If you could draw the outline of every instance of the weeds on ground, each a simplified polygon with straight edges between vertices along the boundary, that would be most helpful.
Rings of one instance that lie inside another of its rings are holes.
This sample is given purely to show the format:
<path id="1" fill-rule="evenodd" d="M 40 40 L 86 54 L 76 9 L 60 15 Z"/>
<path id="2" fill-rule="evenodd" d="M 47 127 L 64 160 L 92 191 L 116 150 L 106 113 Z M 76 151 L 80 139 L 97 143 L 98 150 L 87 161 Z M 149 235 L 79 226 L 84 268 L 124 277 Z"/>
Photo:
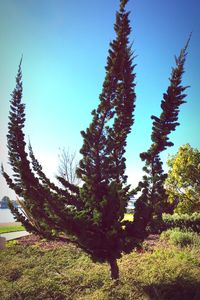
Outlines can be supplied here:
<path id="1" fill-rule="evenodd" d="M 146 250 L 143 254 L 135 251 L 128 255 L 124 255 L 119 261 L 120 277 L 119 281 L 110 281 L 107 264 L 94 264 L 86 254 L 72 244 L 60 245 L 54 249 L 41 248 L 38 243 L 33 246 L 29 245 L 24 246 L 19 244 L 12 245 L 0 252 L 0 286 L 2 287 L 0 291 L 0 299 L 9 300 L 21 299 L 32 300 L 46 299 L 65 300 L 148 300 L 181 300 L 200 299 L 200 292 L 199 288 L 200 284 L 200 255 L 198 248 L 181 248 L 170 244 L 164 248 L 162 243 L 157 245 L 152 252 Z"/>

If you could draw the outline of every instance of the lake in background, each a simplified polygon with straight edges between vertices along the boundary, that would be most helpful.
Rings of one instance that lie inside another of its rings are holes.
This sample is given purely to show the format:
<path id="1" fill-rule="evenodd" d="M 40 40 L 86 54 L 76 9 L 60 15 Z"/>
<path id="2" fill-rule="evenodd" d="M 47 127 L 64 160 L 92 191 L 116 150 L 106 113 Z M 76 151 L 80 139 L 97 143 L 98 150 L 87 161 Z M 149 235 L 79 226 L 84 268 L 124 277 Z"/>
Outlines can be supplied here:
<path id="1" fill-rule="evenodd" d="M 15 221 L 13 216 L 9 209 L 0 209 L 0 223 L 14 222 Z"/>

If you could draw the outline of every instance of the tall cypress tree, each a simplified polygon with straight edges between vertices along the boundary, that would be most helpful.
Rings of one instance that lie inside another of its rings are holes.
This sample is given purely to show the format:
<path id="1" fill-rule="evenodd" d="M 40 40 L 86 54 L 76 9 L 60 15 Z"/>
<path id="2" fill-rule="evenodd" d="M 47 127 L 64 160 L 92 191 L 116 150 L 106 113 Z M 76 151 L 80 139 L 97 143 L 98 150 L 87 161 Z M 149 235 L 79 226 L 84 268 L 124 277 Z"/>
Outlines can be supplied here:
<path id="1" fill-rule="evenodd" d="M 181 85 L 185 62 L 187 53 L 186 53 L 191 36 L 190 36 L 184 48 L 180 52 L 179 56 L 175 60 L 176 66 L 172 70 L 169 86 L 166 93 L 163 94 L 163 99 L 161 103 L 161 112 L 160 117 L 152 116 L 153 123 L 151 139 L 152 143 L 148 151 L 140 154 L 141 159 L 146 163 L 143 169 L 146 174 L 143 177 L 143 181 L 140 182 L 137 189 L 141 194 L 135 204 L 135 209 L 134 222 L 132 228 L 132 233 L 136 235 L 146 235 L 146 229 L 150 226 L 152 230 L 159 230 L 159 224 L 161 224 L 162 217 L 162 213 L 168 209 L 167 197 L 164 186 L 164 182 L 167 176 L 163 170 L 160 155 L 166 148 L 175 145 L 169 139 L 169 134 L 176 129 L 179 124 L 178 121 L 179 110 L 181 105 L 186 102 L 184 99 L 187 95 L 183 92 L 189 87 Z"/>
<path id="2" fill-rule="evenodd" d="M 48 179 L 44 173 L 41 166 L 35 157 L 31 146 L 29 146 L 29 157 L 25 150 L 26 145 L 23 130 L 25 120 L 24 105 L 22 101 L 22 88 L 21 61 L 16 79 L 16 87 L 12 95 L 10 110 L 9 132 L 7 137 L 8 141 L 9 158 L 14 174 L 13 179 L 2 169 L 3 174 L 8 184 L 23 200 L 23 206 L 31 217 L 29 220 L 13 207 L 11 209 L 18 221 L 22 222 L 28 230 L 43 235 L 50 236 L 53 229 L 71 234 L 75 242 L 91 256 L 93 260 L 103 262 L 107 261 L 111 266 L 111 278 L 118 278 L 119 274 L 117 263 L 117 258 L 119 258 L 124 247 L 125 237 L 122 222 L 129 197 L 125 173 L 125 160 L 124 156 L 127 136 L 133 123 L 133 113 L 135 105 L 134 80 L 135 76 L 133 72 L 134 68 L 132 64 L 133 57 L 128 37 L 131 31 L 129 23 L 129 13 L 124 10 L 128 0 L 121 0 L 119 10 L 116 15 L 116 21 L 115 26 L 116 38 L 110 45 L 106 68 L 106 75 L 98 108 L 92 112 L 93 118 L 92 122 L 87 130 L 81 133 L 84 139 L 81 151 L 83 156 L 76 174 L 83 180 L 83 186 L 80 188 L 58 177 L 64 188 L 59 188 Z M 30 223 L 35 218 L 38 222 Z"/>
<path id="3" fill-rule="evenodd" d="M 14 173 L 12 179 L 2 168 L 2 172 L 8 184 L 23 200 L 23 205 L 31 217 L 30 220 L 11 205 L 11 209 L 17 219 L 22 222 L 29 231 L 50 237 L 53 229 L 69 234 L 72 241 L 77 243 L 83 250 L 89 254 L 94 261 L 108 262 L 111 270 L 111 278 L 116 279 L 119 275 L 117 260 L 121 255 L 122 251 L 130 251 L 137 242 L 145 237 L 146 227 L 152 219 L 153 209 L 161 197 L 163 190 L 162 184 L 164 176 L 159 155 L 166 147 L 171 145 L 167 136 L 176 127 L 179 107 L 183 102 L 185 88 L 180 85 L 186 53 L 187 44 L 176 61 L 176 66 L 172 71 L 172 75 L 170 85 L 161 105 L 163 111 L 160 118 L 153 116 L 154 124 L 152 136 L 153 143 L 149 150 L 140 156 L 146 163 L 146 169 L 147 175 L 141 183 L 142 193 L 136 204 L 134 220 L 133 224 L 122 222 L 127 204 L 130 196 L 129 188 L 125 174 L 126 161 L 124 156 L 127 136 L 130 132 L 134 121 L 133 114 L 135 106 L 135 92 L 133 56 L 129 42 L 129 36 L 131 29 L 129 23 L 129 13 L 124 10 L 128 0 L 120 0 L 120 8 L 116 15 L 116 22 L 114 28 L 117 36 L 110 44 L 109 54 L 107 59 L 106 74 L 102 91 L 99 97 L 100 102 L 96 110 L 92 112 L 93 119 L 86 131 L 82 131 L 83 143 L 81 150 L 82 158 L 76 173 L 84 183 L 81 188 L 70 183 L 65 179 L 58 177 L 63 186 L 62 189 L 50 181 L 43 172 L 42 167 L 36 158 L 30 145 L 29 148 L 29 157 L 26 151 L 26 145 L 23 130 L 25 120 L 24 105 L 22 101 L 22 88 L 21 61 L 16 79 L 16 87 L 12 93 L 7 140 L 8 144 L 9 160 Z M 31 222 L 34 218 L 37 222 Z"/>
<path id="4" fill-rule="evenodd" d="M 34 186 L 38 187 L 38 181 L 32 173 L 25 149 L 25 145 L 23 129 L 25 120 L 25 105 L 21 101 L 23 90 L 22 84 L 22 80 L 21 65 L 22 61 L 21 59 L 16 80 L 16 86 L 12 94 L 11 93 L 12 98 L 10 102 L 10 111 L 8 128 L 7 143 L 8 149 L 9 161 L 14 173 L 13 179 L 5 172 L 2 165 L 2 172 L 10 188 L 11 188 L 20 196 L 27 200 L 26 201 L 27 208 L 31 208 L 32 201 L 26 196 L 32 191 L 32 187 Z M 38 233 L 38 228 L 34 228 L 30 222 L 21 214 L 19 210 L 12 205 L 12 203 L 9 203 L 11 210 L 16 218 L 24 224 L 27 229 L 32 232 Z M 43 212 L 43 203 L 38 200 L 38 206 L 31 209 L 40 215 L 41 210 Z M 41 224 L 41 232 L 45 229 Z"/>
<path id="5" fill-rule="evenodd" d="M 83 242 L 88 244 L 94 260 L 107 261 L 111 267 L 111 274 L 112 278 L 118 278 L 118 268 L 116 260 L 121 256 L 124 242 L 124 234 L 121 222 L 123 218 L 129 197 L 128 191 L 129 187 L 126 183 L 125 168 L 125 160 L 124 156 L 127 136 L 131 129 L 133 122 L 133 114 L 135 98 L 134 88 L 135 86 L 134 81 L 135 75 L 133 72 L 134 67 L 132 63 L 133 59 L 128 37 L 131 30 L 129 25 L 128 12 L 125 12 L 125 6 L 128 1 L 120 1 L 120 9 L 116 16 L 116 23 L 114 27 L 117 36 L 115 40 L 110 43 L 109 55 L 107 59 L 106 74 L 102 92 L 100 95 L 100 103 L 97 109 L 92 112 L 93 118 L 92 122 L 87 130 L 81 132 L 84 139 L 83 145 L 80 151 L 83 156 L 77 171 L 78 175 L 84 183 L 80 191 L 85 208 L 88 212 L 88 219 L 91 223 L 86 232 L 88 231 Z"/>
<path id="6" fill-rule="evenodd" d="M 11 95 L 9 120 L 8 129 L 7 141 L 9 160 L 11 166 L 14 173 L 12 178 L 7 174 L 2 165 L 2 173 L 8 184 L 24 202 L 23 206 L 27 212 L 28 210 L 31 218 L 37 220 L 37 226 L 33 226 L 35 225 L 21 213 L 19 209 L 14 207 L 11 201 L 9 204 L 10 208 L 16 219 L 22 223 L 28 231 L 44 236 L 51 237 L 51 229 L 60 229 L 60 224 L 58 227 L 58 218 L 54 212 L 54 209 L 59 215 L 63 211 L 66 205 L 77 205 L 79 204 L 78 200 L 65 190 L 59 189 L 46 178 L 41 167 L 35 158 L 31 146 L 30 149 L 30 157 L 32 161 L 32 168 L 26 150 L 26 144 L 23 129 L 25 121 L 25 106 L 22 102 L 23 87 L 22 86 L 21 59 L 16 80 L 16 87 Z"/>

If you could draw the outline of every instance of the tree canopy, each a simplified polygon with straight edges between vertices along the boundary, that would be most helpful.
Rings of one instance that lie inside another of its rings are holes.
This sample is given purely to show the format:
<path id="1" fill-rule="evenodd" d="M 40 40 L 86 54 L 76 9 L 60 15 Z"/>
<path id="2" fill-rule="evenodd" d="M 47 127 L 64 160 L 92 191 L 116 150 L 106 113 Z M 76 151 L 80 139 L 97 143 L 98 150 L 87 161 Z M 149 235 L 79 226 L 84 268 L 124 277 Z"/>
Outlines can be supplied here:
<path id="1" fill-rule="evenodd" d="M 25 122 L 25 106 L 22 102 L 22 80 L 21 61 L 16 78 L 16 86 L 11 97 L 7 140 L 8 146 L 9 161 L 13 171 L 13 177 L 9 176 L 2 166 L 2 172 L 10 188 L 14 190 L 19 197 L 19 201 L 24 211 L 24 215 L 10 203 L 10 208 L 17 220 L 22 222 L 28 231 L 52 238 L 57 233 L 64 232 L 70 241 L 79 245 L 94 261 L 109 262 L 111 273 L 111 279 L 119 278 L 117 260 L 124 252 L 129 252 L 144 239 L 147 233 L 146 229 L 154 214 L 160 215 L 160 208 L 163 204 L 165 192 L 163 185 L 165 177 L 159 155 L 167 147 L 172 145 L 168 137 L 178 124 L 179 106 L 184 102 L 185 94 L 183 93 L 186 88 L 181 85 L 182 77 L 186 55 L 187 43 L 176 60 L 176 66 L 172 70 L 169 87 L 161 103 L 162 112 L 159 118 L 153 115 L 152 145 L 149 150 L 141 155 L 146 164 L 144 169 L 147 174 L 139 185 L 141 189 L 141 195 L 136 203 L 133 223 L 123 221 L 126 208 L 132 194 L 130 187 L 127 183 L 125 154 L 127 137 L 131 130 L 134 120 L 134 113 L 136 96 L 135 91 L 135 69 L 134 58 L 129 37 L 131 31 L 129 15 L 125 8 L 128 0 L 121 0 L 114 27 L 116 37 L 110 44 L 107 60 L 105 77 L 98 107 L 92 111 L 92 121 L 86 130 L 81 132 L 83 139 L 83 144 L 80 152 L 82 157 L 77 168 L 77 176 L 81 179 L 82 185 L 80 186 L 62 176 L 56 176 L 63 188 L 56 185 L 47 178 L 40 164 L 35 156 L 30 142 L 27 150 L 23 129 Z"/>
<path id="2" fill-rule="evenodd" d="M 117 37 L 111 42 L 107 60 L 106 71 L 102 92 L 99 97 L 100 102 L 98 108 L 92 112 L 93 119 L 89 127 L 81 133 L 83 137 L 83 145 L 81 149 L 82 158 L 76 173 L 83 183 L 82 187 L 77 186 L 62 177 L 57 177 L 64 189 L 58 187 L 47 178 L 34 154 L 32 147 L 29 144 L 29 156 L 26 151 L 26 144 L 23 129 L 25 121 L 25 107 L 22 101 L 22 84 L 21 61 L 16 79 L 16 87 L 12 94 L 8 131 L 7 137 L 9 158 L 14 174 L 12 179 L 2 167 L 3 174 L 8 184 L 24 201 L 23 205 L 24 215 L 10 203 L 10 207 L 17 220 L 22 222 L 27 230 L 48 237 L 52 237 L 52 230 L 64 232 L 85 251 L 96 261 L 107 261 L 110 265 L 112 278 L 118 278 L 118 268 L 116 259 L 120 257 L 124 247 L 125 238 L 122 221 L 129 198 L 128 192 L 129 188 L 126 183 L 124 154 L 126 145 L 126 139 L 133 123 L 133 113 L 135 105 L 134 79 L 135 79 L 133 59 L 129 37 L 131 30 L 129 23 L 129 12 L 125 12 L 125 6 L 128 1 L 121 0 L 119 10 L 116 15 L 116 22 L 114 27 Z"/>
<path id="3" fill-rule="evenodd" d="M 191 36 L 191 34 L 184 48 L 180 52 L 179 56 L 175 58 L 175 67 L 172 68 L 171 76 L 169 79 L 170 83 L 165 94 L 163 94 L 163 98 L 161 102 L 161 112 L 159 117 L 154 116 L 150 117 L 153 121 L 152 132 L 151 137 L 152 143 L 149 150 L 140 154 L 141 160 L 145 162 L 145 165 L 143 169 L 145 173 L 143 179 L 133 193 L 137 194 L 140 191 L 140 195 L 135 204 L 135 214 L 133 226 L 133 232 L 138 231 L 140 236 L 142 231 L 146 234 L 146 230 L 148 226 L 153 230 L 159 230 L 159 223 L 162 222 L 162 212 L 168 212 L 169 206 L 165 189 L 164 182 L 167 176 L 164 172 L 160 155 L 166 148 L 175 145 L 169 139 L 170 133 L 175 130 L 179 124 L 178 119 L 180 107 L 185 101 L 186 94 L 184 93 L 188 86 L 182 86 L 182 78 L 184 71 L 184 66 L 187 54 L 187 50 Z"/>
<path id="4" fill-rule="evenodd" d="M 165 182 L 165 187 L 170 201 L 176 205 L 175 212 L 182 213 L 188 213 L 190 214 L 196 211 L 200 211 L 200 151 L 192 147 L 188 144 L 181 146 L 176 154 L 170 157 L 167 162 L 169 169 L 167 178 Z"/>

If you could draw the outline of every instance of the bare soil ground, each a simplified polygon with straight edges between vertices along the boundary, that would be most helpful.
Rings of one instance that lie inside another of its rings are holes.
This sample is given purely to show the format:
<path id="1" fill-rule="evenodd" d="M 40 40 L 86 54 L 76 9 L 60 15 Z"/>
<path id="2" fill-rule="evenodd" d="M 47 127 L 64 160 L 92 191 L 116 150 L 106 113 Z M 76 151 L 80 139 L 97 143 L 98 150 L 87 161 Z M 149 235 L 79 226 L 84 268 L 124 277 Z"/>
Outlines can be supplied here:
<path id="1" fill-rule="evenodd" d="M 39 236 L 32 234 L 30 234 L 30 235 L 19 238 L 18 241 L 19 244 L 25 247 L 28 246 L 36 245 L 40 247 L 42 249 L 48 250 L 55 249 L 55 248 L 64 246 L 70 243 L 68 239 L 64 237 L 62 237 L 59 239 L 53 240 L 49 240 L 43 239 Z"/>
<path id="2" fill-rule="evenodd" d="M 70 243 L 70 241 L 66 238 L 68 237 L 62 237 L 59 239 L 53 240 L 49 240 L 43 239 L 39 236 L 32 234 L 30 234 L 30 235 L 19 238 L 18 241 L 19 244 L 25 247 L 27 246 L 36 245 L 40 247 L 42 249 L 49 250 L 64 246 Z M 144 249 L 152 250 L 156 246 L 159 241 L 159 235 L 150 235 L 145 241 L 145 249 L 141 248 L 138 249 L 138 252 L 142 252 L 146 250 Z"/>

